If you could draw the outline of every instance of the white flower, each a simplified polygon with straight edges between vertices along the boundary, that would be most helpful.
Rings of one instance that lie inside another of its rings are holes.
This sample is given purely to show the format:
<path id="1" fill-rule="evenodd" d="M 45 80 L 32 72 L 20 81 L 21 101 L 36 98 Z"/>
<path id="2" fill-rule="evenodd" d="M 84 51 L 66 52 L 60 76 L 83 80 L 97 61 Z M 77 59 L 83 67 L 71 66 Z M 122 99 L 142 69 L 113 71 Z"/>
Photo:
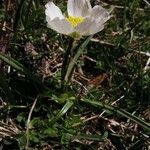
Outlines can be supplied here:
<path id="1" fill-rule="evenodd" d="M 45 5 L 46 9 L 45 11 L 48 27 L 58 32 L 59 33 L 72 36 L 72 37 L 77 38 L 82 36 L 86 36 L 94 34 L 100 31 L 104 28 L 104 24 L 110 17 L 109 13 L 102 7 L 98 5 L 97 5 L 92 8 L 90 3 L 89 0 L 68 0 L 67 9 L 68 15 L 67 17 L 63 15 L 60 9 L 52 2 L 50 2 Z"/>

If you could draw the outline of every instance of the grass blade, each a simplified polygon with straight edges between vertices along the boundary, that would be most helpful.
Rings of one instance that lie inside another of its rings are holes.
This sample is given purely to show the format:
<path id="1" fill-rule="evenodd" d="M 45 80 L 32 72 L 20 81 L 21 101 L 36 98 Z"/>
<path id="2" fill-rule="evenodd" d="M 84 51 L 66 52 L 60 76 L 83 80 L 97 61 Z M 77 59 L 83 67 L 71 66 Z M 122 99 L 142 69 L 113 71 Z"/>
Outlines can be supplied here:
<path id="1" fill-rule="evenodd" d="M 2 89 L 8 99 L 11 101 L 13 100 L 13 96 L 10 89 L 7 79 L 4 74 L 0 73 L 0 89 Z"/>
<path id="2" fill-rule="evenodd" d="M 96 107 L 101 107 L 107 110 L 111 111 L 120 115 L 129 119 L 139 125 L 144 129 L 148 131 L 150 134 L 150 124 L 147 123 L 138 117 L 137 117 L 126 111 L 117 107 L 115 107 L 108 105 L 95 101 L 84 99 L 85 100 L 81 100 Z"/>
<path id="3" fill-rule="evenodd" d="M 21 72 L 23 72 L 25 68 L 24 68 L 22 64 L 21 64 L 17 61 L 10 57 L 2 53 L 0 53 L 0 59 L 7 63 L 7 64 L 11 66 L 17 70 Z"/>
<path id="4" fill-rule="evenodd" d="M 83 52 L 84 49 L 90 41 L 93 36 L 89 36 L 82 44 L 81 42 L 81 46 L 80 44 L 77 50 L 77 52 L 69 64 L 65 77 L 65 81 L 67 81 L 67 83 L 70 79 L 72 75 L 71 75 L 73 71 L 74 66 L 80 56 Z"/>
<path id="5" fill-rule="evenodd" d="M 50 121 L 50 125 L 52 125 L 60 118 L 72 107 L 73 103 L 72 101 L 67 101 L 63 108 L 59 111 L 57 115 Z"/>
<path id="6" fill-rule="evenodd" d="M 14 23 L 14 28 L 13 26 L 14 30 L 15 31 L 16 31 L 20 20 L 21 20 L 22 13 L 24 4 L 26 1 L 27 0 L 21 0 L 19 5 L 18 6 L 18 7 L 15 18 Z"/>
<path id="7" fill-rule="evenodd" d="M 15 69 L 20 72 L 27 76 L 28 78 L 32 80 L 39 85 L 45 89 L 49 90 L 48 89 L 50 88 L 45 87 L 41 81 L 39 80 L 37 76 L 33 75 L 33 73 L 32 73 L 20 63 L 14 59 L 6 55 L 7 54 L 0 53 L 0 59 Z"/>

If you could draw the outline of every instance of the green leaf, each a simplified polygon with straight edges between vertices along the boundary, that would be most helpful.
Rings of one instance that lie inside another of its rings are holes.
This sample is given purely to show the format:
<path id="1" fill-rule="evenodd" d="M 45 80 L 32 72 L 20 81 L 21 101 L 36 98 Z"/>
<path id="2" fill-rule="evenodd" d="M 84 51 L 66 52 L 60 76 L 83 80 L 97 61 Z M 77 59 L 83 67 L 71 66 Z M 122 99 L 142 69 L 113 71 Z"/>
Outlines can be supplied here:
<path id="1" fill-rule="evenodd" d="M 3 53 L 0 53 L 0 59 L 9 65 L 13 67 L 13 68 L 27 76 L 30 80 L 31 79 L 36 83 L 45 89 L 49 90 L 49 88 L 45 87 L 41 81 L 27 69 L 20 63 L 11 57 L 10 57 Z"/>
<path id="2" fill-rule="evenodd" d="M 18 6 L 18 7 L 15 18 L 14 23 L 14 30 L 15 32 L 17 28 L 20 20 L 21 20 L 21 18 L 23 10 L 24 2 L 25 4 L 26 0 L 21 0 Z"/>
<path id="3" fill-rule="evenodd" d="M 57 135 L 57 130 L 55 126 L 51 127 L 50 127 L 43 130 L 43 133 L 47 135 L 49 136 L 47 137 L 56 137 Z"/>
<path id="4" fill-rule="evenodd" d="M 72 137 L 72 139 L 79 139 L 79 140 L 90 140 L 90 141 L 104 141 L 107 138 L 106 135 L 104 136 L 102 135 L 102 136 L 101 135 L 93 135 L 93 134 L 80 134 Z M 106 131 L 107 132 L 107 131 Z M 105 134 L 106 134 L 106 133 Z M 107 133 L 108 134 L 108 133 Z"/>
<path id="5" fill-rule="evenodd" d="M 5 74 L 0 73 L 0 89 L 2 89 L 9 100 L 12 101 L 13 100 L 13 96 L 9 87 L 9 85 L 7 79 L 4 75 Z"/>
<path id="6" fill-rule="evenodd" d="M 82 133 L 77 135 L 75 135 L 68 133 L 63 133 L 61 140 L 61 143 L 64 144 L 69 144 L 70 142 L 70 140 L 76 140 L 74 139 L 82 140 L 97 141 L 97 142 L 104 141 L 107 137 L 108 139 L 108 131 L 106 131 L 105 130 L 104 135 L 100 135 L 90 134 L 86 134 Z"/>
<path id="7" fill-rule="evenodd" d="M 19 62 L 8 56 L 3 53 L 0 53 L 0 59 L 2 60 L 17 70 L 23 72 L 25 68 L 24 68 L 22 64 L 19 63 Z"/>
<path id="8" fill-rule="evenodd" d="M 63 108 L 59 111 L 57 115 L 51 120 L 49 124 L 52 125 L 60 118 L 70 109 L 73 104 L 73 102 L 71 101 L 67 101 Z"/>
<path id="9" fill-rule="evenodd" d="M 111 111 L 120 115 L 127 118 L 128 119 L 129 119 L 134 122 L 141 126 L 141 127 L 149 132 L 150 132 L 150 124 L 147 123 L 138 117 L 137 117 L 134 115 L 120 108 L 111 106 L 109 105 L 104 104 L 100 102 L 90 100 L 86 99 L 82 99 L 82 101 L 92 105 L 96 107 L 102 107 L 104 109 Z"/>
<path id="10" fill-rule="evenodd" d="M 36 133 L 33 131 L 32 133 L 31 131 L 29 135 L 30 141 L 37 143 L 39 142 L 38 133 Z"/>
<path id="11" fill-rule="evenodd" d="M 69 64 L 65 77 L 65 81 L 68 82 L 72 75 L 73 70 L 74 66 L 76 63 L 78 59 L 83 52 L 85 48 L 90 41 L 93 36 L 90 36 L 87 38 L 86 39 L 83 43 L 80 43 L 82 44 L 78 46 L 77 51 L 77 52 Z"/>

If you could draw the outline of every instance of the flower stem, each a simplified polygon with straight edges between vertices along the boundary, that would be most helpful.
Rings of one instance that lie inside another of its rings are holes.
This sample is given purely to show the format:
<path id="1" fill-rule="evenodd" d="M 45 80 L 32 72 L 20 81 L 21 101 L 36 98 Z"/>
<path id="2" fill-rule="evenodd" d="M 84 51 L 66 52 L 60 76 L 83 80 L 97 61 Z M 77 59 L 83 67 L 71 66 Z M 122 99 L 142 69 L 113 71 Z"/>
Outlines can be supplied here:
<path id="1" fill-rule="evenodd" d="M 73 71 L 74 73 L 75 64 L 76 64 L 78 59 L 81 55 L 83 52 L 85 48 L 89 42 L 91 40 L 92 36 L 87 37 L 83 42 L 81 42 L 77 45 L 76 41 L 77 42 L 78 41 L 71 39 L 71 40 L 69 44 L 68 48 L 65 54 L 64 53 L 64 58 L 63 62 L 61 76 L 62 74 L 62 89 L 66 88 L 66 86 L 70 81 L 72 79 Z"/>
<path id="2" fill-rule="evenodd" d="M 67 82 L 69 82 L 71 80 L 73 72 L 74 72 L 75 64 L 76 64 L 78 59 L 81 55 L 83 52 L 85 48 L 89 42 L 91 40 L 92 36 L 90 36 L 86 38 L 85 41 L 82 42 L 72 50 L 76 51 L 75 52 L 75 53 L 69 63 L 67 69 L 64 80 Z"/>
<path id="3" fill-rule="evenodd" d="M 72 38 L 70 38 L 69 44 L 67 49 L 64 54 L 63 58 L 63 62 L 62 66 L 61 73 L 62 86 L 64 86 L 64 82 L 66 82 L 65 79 L 66 74 L 70 61 L 73 56 L 74 41 L 74 39 Z"/>

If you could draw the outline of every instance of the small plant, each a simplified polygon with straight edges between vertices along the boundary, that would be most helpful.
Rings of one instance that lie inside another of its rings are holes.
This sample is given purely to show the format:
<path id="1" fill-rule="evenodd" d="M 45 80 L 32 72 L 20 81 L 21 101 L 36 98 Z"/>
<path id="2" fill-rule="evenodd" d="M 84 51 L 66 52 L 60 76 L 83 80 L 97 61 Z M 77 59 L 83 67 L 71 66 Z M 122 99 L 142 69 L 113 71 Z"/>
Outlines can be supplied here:
<path id="1" fill-rule="evenodd" d="M 146 1 L 130 0 L 122 1 L 104 1 L 74 0 L 49 2 L 44 0 L 37 1 L 33 0 L 16 0 L 15 2 L 11 1 L 4 1 L 0 2 L 0 30 L 1 34 L 0 41 L 0 143 L 0 149 L 29 150 L 72 149 L 76 149 L 80 150 L 85 149 L 124 149 L 135 150 L 149 149 L 150 118 L 149 103 L 150 88 L 149 69 L 150 60 L 149 47 L 149 39 L 148 35 L 149 27 L 149 3 Z"/>

